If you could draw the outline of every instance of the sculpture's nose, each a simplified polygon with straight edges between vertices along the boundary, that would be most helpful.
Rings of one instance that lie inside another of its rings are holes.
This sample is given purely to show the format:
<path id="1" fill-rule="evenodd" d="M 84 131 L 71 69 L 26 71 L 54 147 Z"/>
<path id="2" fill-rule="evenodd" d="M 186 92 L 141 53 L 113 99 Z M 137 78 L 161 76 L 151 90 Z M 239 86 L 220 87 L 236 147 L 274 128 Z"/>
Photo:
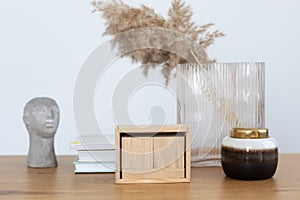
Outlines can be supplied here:
<path id="1" fill-rule="evenodd" d="M 54 114 L 51 109 L 47 109 L 46 125 L 47 128 L 53 128 L 55 122 L 54 119 Z"/>
<path id="2" fill-rule="evenodd" d="M 53 122 L 54 115 L 53 111 L 51 110 L 53 109 L 47 109 L 47 121 L 50 120 L 52 120 Z"/>

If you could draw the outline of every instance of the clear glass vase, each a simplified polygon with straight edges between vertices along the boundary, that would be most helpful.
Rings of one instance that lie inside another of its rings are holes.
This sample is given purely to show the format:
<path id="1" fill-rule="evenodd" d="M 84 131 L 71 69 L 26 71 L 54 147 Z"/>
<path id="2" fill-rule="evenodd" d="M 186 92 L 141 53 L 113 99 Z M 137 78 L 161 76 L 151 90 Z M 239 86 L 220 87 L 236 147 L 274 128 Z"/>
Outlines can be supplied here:
<path id="1" fill-rule="evenodd" d="M 220 166 L 221 153 L 221 144 L 224 137 L 229 135 L 229 131 L 233 127 L 263 128 L 265 124 L 265 64 L 252 62 L 250 63 L 217 63 L 200 65 L 194 64 L 185 64 L 177 66 L 177 95 L 178 101 L 177 112 L 178 114 L 177 119 L 178 123 L 185 124 L 190 127 L 191 137 L 191 158 L 192 166 Z"/>

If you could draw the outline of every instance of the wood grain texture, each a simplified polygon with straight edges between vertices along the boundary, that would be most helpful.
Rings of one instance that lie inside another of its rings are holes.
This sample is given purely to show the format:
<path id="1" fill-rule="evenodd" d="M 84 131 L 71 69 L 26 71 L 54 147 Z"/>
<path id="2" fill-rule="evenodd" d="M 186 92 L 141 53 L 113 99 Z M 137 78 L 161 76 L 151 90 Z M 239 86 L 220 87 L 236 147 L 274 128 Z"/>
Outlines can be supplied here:
<path id="1" fill-rule="evenodd" d="M 180 137 L 157 137 L 153 138 L 154 140 L 153 145 L 154 143 L 154 168 L 165 168 L 163 167 L 171 168 L 184 169 L 184 151 L 185 153 L 184 146 L 185 148 L 184 141 L 184 137 L 182 136 Z"/>
<path id="2" fill-rule="evenodd" d="M 291 154 L 289 155 L 280 155 L 278 170 L 272 179 L 260 181 L 242 181 L 226 178 L 221 167 L 192 168 L 192 178 L 190 184 L 183 183 L 169 184 L 150 184 L 114 185 L 114 174 L 74 174 L 72 163 L 75 157 L 58 157 L 59 166 L 57 168 L 41 169 L 26 168 L 26 157 L 0 157 L 0 199 L 64 199 L 68 200 L 85 199 L 107 199 L 111 200 L 118 199 L 130 200 L 135 199 L 176 199 L 206 199 L 263 199 L 265 200 L 270 199 L 275 200 L 280 199 L 287 200 L 300 199 L 300 154 Z"/>
<path id="3" fill-rule="evenodd" d="M 153 167 L 153 138 L 149 137 L 123 137 L 122 140 L 122 169 L 152 169 Z"/>
<path id="4" fill-rule="evenodd" d="M 144 126 L 140 127 L 132 126 L 117 126 L 115 136 L 116 134 L 116 171 L 115 182 L 118 184 L 143 183 L 155 183 L 190 182 L 190 162 L 189 133 L 188 127 L 181 125 L 167 125 L 157 126 Z"/>
<path id="5" fill-rule="evenodd" d="M 176 125 L 154 125 L 146 126 L 148 125 L 132 126 L 126 126 L 128 125 L 121 126 L 117 126 L 117 128 L 119 132 L 132 133 L 147 133 L 152 132 L 150 133 L 168 132 L 185 132 L 187 131 L 187 127 L 184 125 L 178 124 L 174 124 Z"/>
<path id="6" fill-rule="evenodd" d="M 164 168 L 162 169 L 156 169 L 148 170 L 142 169 L 137 172 L 137 170 L 135 169 L 125 169 L 123 172 L 123 176 L 127 179 L 135 179 L 133 178 L 142 179 L 156 179 L 152 182 L 156 183 L 154 182 L 158 179 L 162 179 L 165 177 L 169 177 L 167 178 L 165 178 L 165 180 L 169 178 L 169 181 L 168 182 L 172 183 L 172 180 L 175 179 L 180 179 L 184 178 L 184 169 Z M 146 170 L 146 174 L 141 172 L 145 172 Z"/>

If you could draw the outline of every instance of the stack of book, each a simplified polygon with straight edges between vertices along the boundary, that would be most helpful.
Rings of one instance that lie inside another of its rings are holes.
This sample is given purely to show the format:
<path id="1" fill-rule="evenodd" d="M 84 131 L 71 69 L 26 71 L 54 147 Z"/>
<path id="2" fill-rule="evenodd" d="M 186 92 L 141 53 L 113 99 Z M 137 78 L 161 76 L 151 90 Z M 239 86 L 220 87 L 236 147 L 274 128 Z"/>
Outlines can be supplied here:
<path id="1" fill-rule="evenodd" d="M 78 156 L 73 162 L 75 170 L 73 171 L 76 173 L 96 173 L 111 172 L 115 172 L 115 154 L 114 135 L 97 135 L 93 136 L 83 136 L 74 140 L 70 145 L 70 148 L 77 151 Z"/>

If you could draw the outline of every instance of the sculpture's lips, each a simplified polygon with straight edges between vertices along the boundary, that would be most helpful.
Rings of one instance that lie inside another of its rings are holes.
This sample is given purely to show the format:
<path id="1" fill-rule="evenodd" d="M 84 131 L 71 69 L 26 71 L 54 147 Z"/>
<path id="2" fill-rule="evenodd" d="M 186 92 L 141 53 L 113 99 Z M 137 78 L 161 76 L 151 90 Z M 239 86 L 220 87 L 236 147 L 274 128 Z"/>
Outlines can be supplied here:
<path id="1" fill-rule="evenodd" d="M 49 123 L 45 125 L 47 129 L 48 128 L 54 128 L 54 124 L 52 122 L 51 124 Z"/>
<path id="2" fill-rule="evenodd" d="M 45 126 L 47 127 L 45 128 L 54 128 L 54 120 L 52 119 L 47 119 L 46 122 Z"/>

